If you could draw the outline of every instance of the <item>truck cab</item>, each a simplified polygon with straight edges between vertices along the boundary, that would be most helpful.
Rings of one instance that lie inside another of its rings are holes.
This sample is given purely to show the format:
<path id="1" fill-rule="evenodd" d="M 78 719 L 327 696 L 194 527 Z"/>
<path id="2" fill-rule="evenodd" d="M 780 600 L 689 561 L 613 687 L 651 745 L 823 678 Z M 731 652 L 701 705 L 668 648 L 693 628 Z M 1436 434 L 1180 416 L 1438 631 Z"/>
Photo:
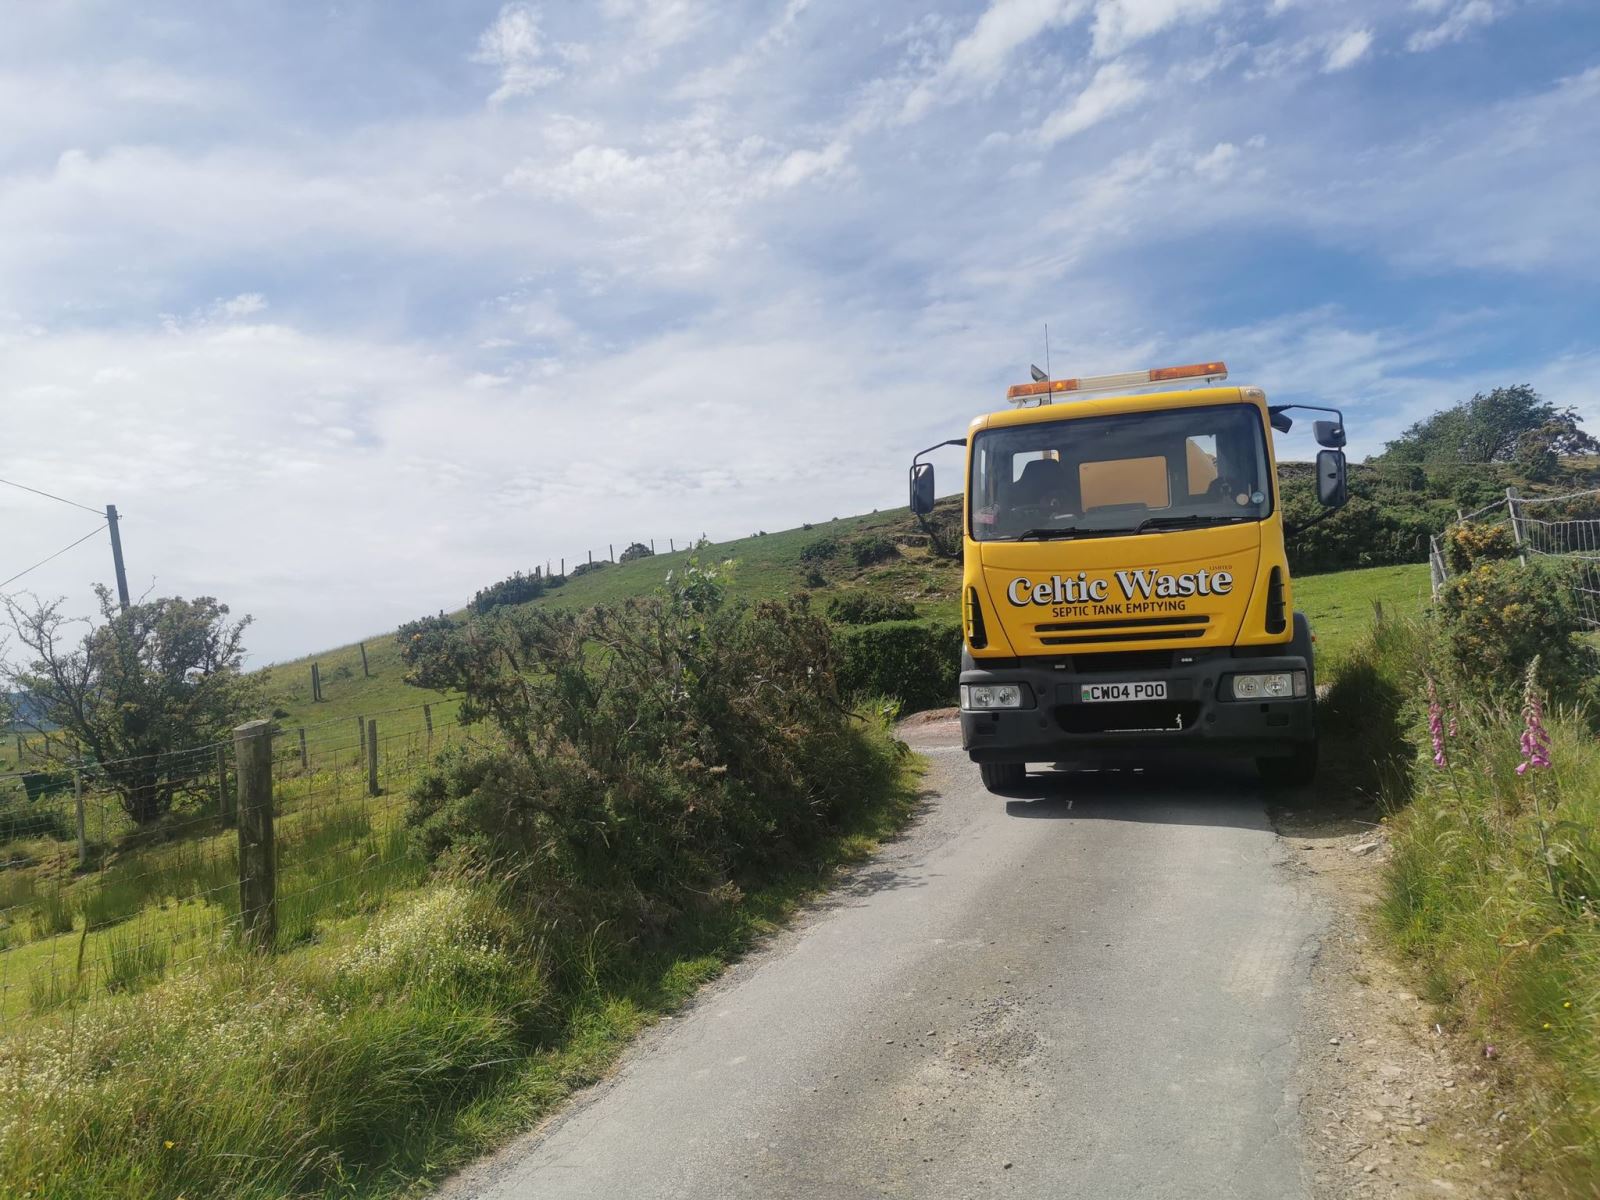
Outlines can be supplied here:
<path id="1" fill-rule="evenodd" d="M 1148 761 L 1152 752 L 1222 754 L 1253 759 L 1269 784 L 1295 785 L 1312 779 L 1317 759 L 1315 649 L 1308 621 L 1294 609 L 1273 438 L 1293 421 L 1258 388 L 1225 386 L 1226 365 L 1215 362 L 1080 380 L 1041 379 L 1009 389 L 1011 408 L 973 419 L 964 446 L 961 720 L 963 744 L 993 792 L 1020 788 L 1030 762 L 1096 765 Z M 1319 499 L 1332 509 L 1346 500 L 1343 416 L 1317 422 Z M 912 465 L 912 511 L 925 515 L 934 505 L 933 469 L 922 453 Z"/>

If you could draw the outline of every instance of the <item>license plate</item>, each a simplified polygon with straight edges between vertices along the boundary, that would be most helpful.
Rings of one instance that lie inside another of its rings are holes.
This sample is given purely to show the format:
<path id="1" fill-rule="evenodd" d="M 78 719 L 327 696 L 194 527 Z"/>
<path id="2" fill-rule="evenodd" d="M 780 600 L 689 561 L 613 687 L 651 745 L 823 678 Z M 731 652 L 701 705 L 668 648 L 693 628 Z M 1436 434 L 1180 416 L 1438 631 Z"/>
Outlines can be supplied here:
<path id="1" fill-rule="evenodd" d="M 1167 685 L 1165 681 L 1148 681 L 1081 685 L 1081 700 L 1086 703 L 1123 701 L 1164 700 L 1167 696 Z"/>

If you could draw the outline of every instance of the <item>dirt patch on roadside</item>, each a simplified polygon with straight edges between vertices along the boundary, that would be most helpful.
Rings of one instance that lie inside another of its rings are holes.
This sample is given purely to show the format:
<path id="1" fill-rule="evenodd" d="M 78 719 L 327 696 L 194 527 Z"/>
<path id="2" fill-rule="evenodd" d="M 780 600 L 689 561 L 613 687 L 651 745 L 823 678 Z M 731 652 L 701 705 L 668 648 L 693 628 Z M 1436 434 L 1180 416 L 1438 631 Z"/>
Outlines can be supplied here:
<path id="1" fill-rule="evenodd" d="M 1300 1064 L 1295 1075 L 1313 1197 L 1319 1200 L 1414 1197 L 1518 1198 L 1531 1195 L 1517 1174 L 1500 1166 L 1506 1114 L 1497 1105 L 1480 1048 L 1458 1045 L 1435 1008 L 1420 998 L 1371 930 L 1389 846 L 1376 807 L 1361 801 L 1332 803 L 1307 795 L 1271 807 L 1270 814 L 1298 877 L 1328 906 L 1332 919 L 1313 966 L 1313 989 L 1302 1016 Z"/>

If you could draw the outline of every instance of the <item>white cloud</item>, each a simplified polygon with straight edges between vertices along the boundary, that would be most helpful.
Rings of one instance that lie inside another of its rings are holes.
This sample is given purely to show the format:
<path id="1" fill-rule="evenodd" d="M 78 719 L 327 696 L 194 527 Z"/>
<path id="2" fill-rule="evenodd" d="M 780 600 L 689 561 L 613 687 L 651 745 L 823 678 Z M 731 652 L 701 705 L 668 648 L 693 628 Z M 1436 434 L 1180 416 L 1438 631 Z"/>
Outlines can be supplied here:
<path id="1" fill-rule="evenodd" d="M 687 39 L 710 15 L 700 0 L 603 0 L 602 9 L 613 24 L 623 27 L 629 36 L 654 49 L 669 47 Z"/>
<path id="2" fill-rule="evenodd" d="M 1049 145 L 1076 135 L 1135 103 L 1149 91 L 1147 83 L 1122 63 L 1113 62 L 1100 67 L 1088 84 L 1073 100 L 1047 118 L 1038 131 L 1039 140 Z"/>
<path id="3" fill-rule="evenodd" d="M 1215 179 L 1225 177 L 1238 161 L 1241 152 L 1237 146 L 1228 142 L 1221 142 L 1194 161 L 1194 170 L 1201 175 Z"/>
<path id="4" fill-rule="evenodd" d="M 1097 0 L 1093 25 L 1093 43 L 1095 52 L 1102 56 L 1115 55 L 1134 43 L 1154 35 L 1177 23 L 1197 20 L 1217 13 L 1223 7 L 1223 0 Z"/>
<path id="5" fill-rule="evenodd" d="M 499 85 L 489 98 L 496 104 L 535 92 L 562 77 L 560 69 L 546 63 L 546 49 L 541 35 L 539 13 L 532 5 L 525 3 L 508 3 L 502 7 L 494 23 L 481 34 L 472 60 L 497 68 L 500 74 Z"/>
<path id="6" fill-rule="evenodd" d="M 1505 14 L 1490 0 L 1466 0 L 1453 6 L 1443 21 L 1429 28 L 1417 31 L 1407 40 L 1407 48 L 1414 52 L 1426 52 L 1447 44 L 1461 40 L 1477 29 L 1491 24 Z M 1428 11 L 1442 11 L 1442 1 L 1424 6 Z"/>
<path id="7" fill-rule="evenodd" d="M 1369 29 L 1355 29 L 1339 37 L 1329 48 L 1323 67 L 1324 72 L 1332 73 L 1347 69 L 1366 57 L 1373 44 L 1373 32 Z"/>
<path id="8" fill-rule="evenodd" d="M 956 43 L 934 77 L 915 87 L 906 98 L 902 112 L 903 119 L 915 120 L 923 116 L 952 91 L 992 83 L 1006 70 L 1015 52 L 1046 30 L 1068 24 L 1086 11 L 1086 0 L 992 0 L 969 33 Z"/>
<path id="9" fill-rule="evenodd" d="M 229 299 L 219 301 L 213 306 L 216 313 L 225 319 L 236 320 L 258 314 L 268 309 L 268 303 L 261 293 L 243 293 Z"/>

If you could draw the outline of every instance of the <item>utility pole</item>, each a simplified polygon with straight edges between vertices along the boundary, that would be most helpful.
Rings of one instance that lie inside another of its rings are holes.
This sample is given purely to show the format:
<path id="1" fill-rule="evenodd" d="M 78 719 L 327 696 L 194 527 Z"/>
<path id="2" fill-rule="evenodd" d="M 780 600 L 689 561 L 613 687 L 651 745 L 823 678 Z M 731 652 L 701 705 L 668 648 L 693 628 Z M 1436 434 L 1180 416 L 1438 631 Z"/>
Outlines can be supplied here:
<path id="1" fill-rule="evenodd" d="M 108 503 L 105 510 L 110 536 L 118 594 L 122 610 L 126 611 L 131 606 L 119 530 L 117 506 Z"/>

